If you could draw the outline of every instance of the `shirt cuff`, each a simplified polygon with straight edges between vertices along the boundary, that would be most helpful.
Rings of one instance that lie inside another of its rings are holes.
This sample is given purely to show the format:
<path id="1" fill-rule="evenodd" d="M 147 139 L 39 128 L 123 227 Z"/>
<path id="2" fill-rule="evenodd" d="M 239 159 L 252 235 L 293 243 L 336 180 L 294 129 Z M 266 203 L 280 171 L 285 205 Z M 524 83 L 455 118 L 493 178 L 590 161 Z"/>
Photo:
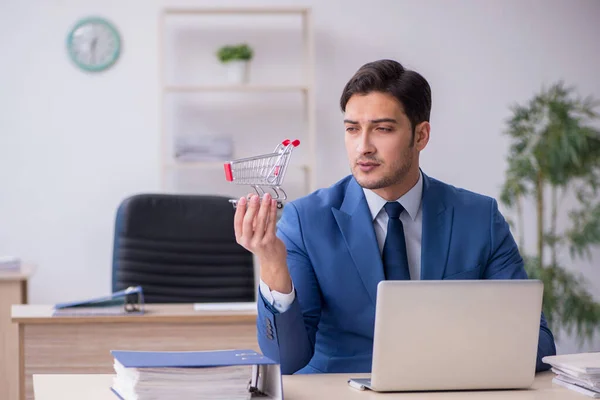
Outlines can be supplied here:
<path id="1" fill-rule="evenodd" d="M 287 294 L 281 293 L 277 291 L 271 290 L 261 279 L 259 285 L 262 296 L 266 299 L 268 303 L 274 307 L 279 313 L 283 313 L 289 309 L 295 298 L 295 291 L 294 286 L 292 281 L 292 288 L 291 292 Z"/>

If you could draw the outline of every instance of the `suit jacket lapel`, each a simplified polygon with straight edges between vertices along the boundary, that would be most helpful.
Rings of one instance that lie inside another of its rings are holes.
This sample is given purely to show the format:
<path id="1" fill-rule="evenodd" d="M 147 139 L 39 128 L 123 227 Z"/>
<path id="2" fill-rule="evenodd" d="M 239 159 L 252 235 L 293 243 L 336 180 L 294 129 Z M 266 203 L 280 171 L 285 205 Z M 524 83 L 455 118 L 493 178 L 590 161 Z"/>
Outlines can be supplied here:
<path id="1" fill-rule="evenodd" d="M 447 262 L 452 229 L 453 213 L 453 206 L 444 202 L 444 194 L 439 184 L 435 181 L 423 174 L 424 182 L 422 204 L 423 219 L 421 249 L 421 280 L 440 280 L 444 275 Z"/>
<path id="2" fill-rule="evenodd" d="M 377 285 L 384 277 L 383 266 L 370 212 L 362 188 L 352 177 L 345 192 L 345 197 L 340 209 L 332 208 L 333 213 L 360 276 L 373 304 L 376 304 Z"/>

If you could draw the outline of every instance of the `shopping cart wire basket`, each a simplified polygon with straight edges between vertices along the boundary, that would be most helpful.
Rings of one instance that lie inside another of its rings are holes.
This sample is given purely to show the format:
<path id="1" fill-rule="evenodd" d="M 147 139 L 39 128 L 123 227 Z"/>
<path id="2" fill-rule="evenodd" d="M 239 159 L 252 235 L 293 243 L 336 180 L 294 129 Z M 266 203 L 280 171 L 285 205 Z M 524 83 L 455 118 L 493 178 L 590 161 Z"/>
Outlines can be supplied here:
<path id="1" fill-rule="evenodd" d="M 261 199 L 267 191 L 272 192 L 272 196 L 277 202 L 277 208 L 283 208 L 283 202 L 287 199 L 287 195 L 281 186 L 283 182 L 289 163 L 291 154 L 294 148 L 300 144 L 299 140 L 292 141 L 288 139 L 278 144 L 272 153 L 251 157 L 234 160 L 224 164 L 226 180 L 237 184 L 250 185 Z M 235 208 L 237 203 L 236 199 L 229 200 Z"/>

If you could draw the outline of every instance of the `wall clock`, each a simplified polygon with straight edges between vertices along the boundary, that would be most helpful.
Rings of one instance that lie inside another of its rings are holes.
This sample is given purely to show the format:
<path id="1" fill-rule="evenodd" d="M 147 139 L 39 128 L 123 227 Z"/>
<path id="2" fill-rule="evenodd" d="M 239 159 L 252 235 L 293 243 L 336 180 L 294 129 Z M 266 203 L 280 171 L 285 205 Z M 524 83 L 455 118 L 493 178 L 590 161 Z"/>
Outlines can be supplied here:
<path id="1" fill-rule="evenodd" d="M 105 70 L 111 67 L 118 60 L 121 50 L 121 39 L 119 33 L 112 23 L 102 18 L 94 17 L 80 20 L 70 31 L 67 38 L 67 50 L 72 61 L 80 68 L 86 71 L 97 72 Z"/>

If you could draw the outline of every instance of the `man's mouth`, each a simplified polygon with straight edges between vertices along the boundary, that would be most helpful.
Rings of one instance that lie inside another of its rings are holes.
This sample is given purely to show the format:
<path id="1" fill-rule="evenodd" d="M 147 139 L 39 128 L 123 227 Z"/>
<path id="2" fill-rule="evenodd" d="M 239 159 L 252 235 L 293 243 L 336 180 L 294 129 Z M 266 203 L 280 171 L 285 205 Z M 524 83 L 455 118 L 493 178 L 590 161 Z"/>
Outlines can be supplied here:
<path id="1" fill-rule="evenodd" d="M 379 166 L 381 164 L 379 164 L 375 162 L 365 161 L 367 162 L 357 162 L 358 167 L 361 171 L 366 172 L 372 171 L 373 170 Z"/>

